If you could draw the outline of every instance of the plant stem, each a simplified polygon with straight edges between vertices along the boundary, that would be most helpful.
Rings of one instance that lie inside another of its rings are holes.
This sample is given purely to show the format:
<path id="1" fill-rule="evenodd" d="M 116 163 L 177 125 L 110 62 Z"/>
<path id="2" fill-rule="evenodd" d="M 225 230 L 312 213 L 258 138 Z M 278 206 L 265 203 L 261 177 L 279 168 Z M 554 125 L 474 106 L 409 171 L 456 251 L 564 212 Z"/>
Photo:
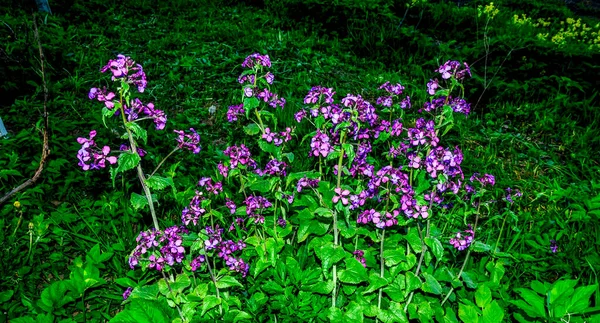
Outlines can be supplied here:
<path id="1" fill-rule="evenodd" d="M 383 278 L 384 276 L 384 260 L 385 260 L 383 256 L 384 246 L 385 232 L 387 232 L 383 228 L 380 240 L 380 277 Z M 381 305 L 383 288 L 380 288 L 378 292 L 378 309 L 381 309 Z"/>
<path id="2" fill-rule="evenodd" d="M 219 300 L 220 298 L 220 292 L 218 287 L 217 286 L 217 282 L 213 272 L 210 265 L 210 260 L 209 262 L 207 258 L 207 261 L 206 261 L 209 272 L 210 275 L 216 290 L 216 295 Z M 219 311 L 221 315 L 222 313 L 222 307 L 220 303 L 219 305 Z"/>
<path id="3" fill-rule="evenodd" d="M 337 166 L 338 166 L 337 171 L 337 181 L 336 188 L 341 188 L 341 183 L 342 165 L 344 153 L 343 145 L 345 140 L 345 130 L 342 130 L 340 137 L 341 148 Z M 334 264 L 332 269 L 333 273 L 333 280 L 332 303 L 332 308 L 336 307 L 337 282 L 337 266 L 338 265 Z M 337 224 L 337 212 L 333 212 L 333 227 L 334 243 L 334 247 L 337 247 L 339 243 L 339 236 Z"/>
<path id="4" fill-rule="evenodd" d="M 151 178 L 162 165 L 170 156 L 178 150 L 181 148 L 178 146 L 170 152 L 166 157 L 164 157 L 154 170 L 149 176 L 148 178 Z"/>
<path id="5" fill-rule="evenodd" d="M 171 295 L 171 296 L 175 296 L 171 294 L 173 294 L 173 291 L 167 278 L 164 272 L 161 269 L 161 273 L 166 284 L 168 288 Z M 187 321 L 184 316 L 179 307 L 180 306 L 175 303 L 174 303 L 176 308 L 177 308 L 179 315 L 183 322 L 185 322 Z"/>

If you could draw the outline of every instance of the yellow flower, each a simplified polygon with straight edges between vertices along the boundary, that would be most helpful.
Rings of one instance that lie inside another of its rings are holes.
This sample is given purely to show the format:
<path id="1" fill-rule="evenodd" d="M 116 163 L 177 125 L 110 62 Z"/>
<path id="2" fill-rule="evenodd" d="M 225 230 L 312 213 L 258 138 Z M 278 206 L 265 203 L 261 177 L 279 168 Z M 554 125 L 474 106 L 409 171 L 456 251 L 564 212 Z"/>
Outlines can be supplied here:
<path id="1" fill-rule="evenodd" d="M 21 203 L 19 201 L 15 201 L 13 205 L 14 205 L 14 207 L 18 209 L 19 208 L 21 207 Z"/>

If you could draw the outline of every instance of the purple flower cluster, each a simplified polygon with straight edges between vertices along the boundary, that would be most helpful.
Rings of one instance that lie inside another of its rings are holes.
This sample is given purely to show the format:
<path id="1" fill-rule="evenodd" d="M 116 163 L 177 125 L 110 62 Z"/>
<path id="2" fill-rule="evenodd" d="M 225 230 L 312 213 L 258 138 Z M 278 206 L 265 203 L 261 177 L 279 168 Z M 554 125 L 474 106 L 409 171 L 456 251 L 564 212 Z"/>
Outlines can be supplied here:
<path id="1" fill-rule="evenodd" d="M 412 147 L 429 145 L 435 148 L 439 142 L 439 139 L 435 131 L 435 124 L 433 120 L 429 120 L 427 121 L 422 118 L 417 119 L 415 124 L 415 128 L 407 128 L 408 136 L 408 141 Z"/>
<path id="2" fill-rule="evenodd" d="M 271 159 L 267 164 L 264 169 L 265 170 L 258 169 L 254 171 L 260 176 L 264 176 L 266 174 L 274 176 L 285 176 L 287 175 L 286 168 L 289 166 L 283 161 L 279 161 L 276 159 Z"/>
<path id="3" fill-rule="evenodd" d="M 470 246 L 473 241 L 475 233 L 474 232 L 471 225 L 469 223 L 468 228 L 469 229 L 464 230 L 464 233 L 458 232 L 456 233 L 455 237 L 451 238 L 449 242 L 458 250 L 461 251 L 466 249 Z"/>
<path id="4" fill-rule="evenodd" d="M 224 150 L 224 154 L 230 157 L 230 168 L 232 169 L 237 168 L 239 164 L 243 165 L 247 165 L 254 170 L 256 167 L 256 162 L 251 158 L 251 154 L 248 148 L 242 143 L 239 147 L 234 145 L 228 147 Z"/>
<path id="5" fill-rule="evenodd" d="M 210 226 L 206 227 L 206 233 L 208 237 L 204 242 L 204 247 L 205 251 L 215 250 L 218 257 L 224 260 L 229 269 L 236 272 L 241 273 L 244 278 L 247 275 L 249 268 L 248 264 L 244 262 L 244 260 L 240 258 L 239 259 L 232 256 L 233 253 L 243 250 L 247 246 L 244 242 L 240 240 L 236 242 L 232 240 L 224 240 L 222 236 L 224 230 L 217 225 L 214 228 Z M 200 264 L 204 262 L 205 258 L 201 255 L 202 258 L 198 259 L 197 263 Z M 193 267 L 192 270 L 196 271 Z M 198 265 L 196 269 L 200 266 Z"/>
<path id="6" fill-rule="evenodd" d="M 161 272 L 166 265 L 172 266 L 177 263 L 181 263 L 184 257 L 185 250 L 182 245 L 183 241 L 182 234 L 186 234 L 189 232 L 184 227 L 172 226 L 162 231 L 154 229 L 140 232 L 136 239 L 137 245 L 130 256 L 129 261 L 130 268 L 132 269 L 139 264 L 146 265 L 150 269 L 155 269 Z"/>
<path id="7" fill-rule="evenodd" d="M 105 168 L 107 162 L 114 165 L 117 161 L 117 157 L 113 156 L 108 156 L 111 151 L 110 146 L 105 146 L 101 149 L 98 147 L 93 138 L 96 136 L 97 132 L 93 129 L 89 134 L 89 139 L 81 137 L 77 138 L 77 142 L 82 145 L 81 149 L 77 152 L 77 157 L 79 161 L 78 164 L 84 171 L 92 169 L 96 169 Z"/>
<path id="8" fill-rule="evenodd" d="M 90 100 L 96 99 L 101 102 L 104 102 L 105 106 L 110 110 L 114 108 L 115 103 L 114 105 L 113 99 L 115 98 L 115 93 L 111 92 L 108 92 L 108 91 L 105 86 L 103 89 L 95 88 L 91 88 L 89 92 L 88 96 Z"/>
<path id="9" fill-rule="evenodd" d="M 402 94 L 405 88 L 399 83 L 394 85 L 387 81 L 378 88 L 385 90 L 389 95 L 378 97 L 376 103 L 380 105 L 387 107 L 391 107 L 394 103 L 394 99 Z M 410 97 L 406 96 L 400 103 L 400 107 L 403 109 L 407 109 L 411 107 Z"/>
<path id="10" fill-rule="evenodd" d="M 269 107 L 270 106 L 277 109 L 277 105 L 283 109 L 287 101 L 283 98 L 279 98 L 278 94 L 272 92 L 265 88 L 256 94 L 256 97 L 266 103 L 269 103 Z M 254 92 L 256 92 L 251 89 L 253 88 L 246 87 L 245 89 L 245 93 L 247 97 L 249 97 L 253 96 Z"/>
<path id="11" fill-rule="evenodd" d="M 394 210 L 391 212 L 386 212 L 383 214 L 373 209 L 369 209 L 364 211 L 358 215 L 357 219 L 357 223 L 364 224 L 373 223 L 377 228 L 382 229 L 393 226 L 398 224 L 397 218 L 400 213 L 400 210 Z"/>
<path id="12" fill-rule="evenodd" d="M 332 88 L 326 88 L 321 86 L 317 86 L 311 88 L 307 94 L 304 99 L 304 104 L 310 105 L 311 104 L 324 103 L 328 105 L 333 104 L 333 97 L 335 93 Z"/>
<path id="13" fill-rule="evenodd" d="M 458 80 L 462 80 L 468 74 L 471 78 L 471 73 L 469 65 L 467 63 L 463 63 L 464 67 L 463 69 L 459 70 L 461 66 L 460 62 L 453 60 L 449 60 L 434 71 L 441 74 L 443 79 L 447 80 L 453 76 Z"/>
<path id="14" fill-rule="evenodd" d="M 325 133 L 323 133 L 318 129 L 315 135 L 311 140 L 311 151 L 310 155 L 317 157 L 319 156 L 326 157 L 333 151 L 333 147 L 331 145 L 329 136 Z"/>
<path id="15" fill-rule="evenodd" d="M 132 287 L 128 287 L 124 292 L 122 296 L 123 296 L 123 300 L 127 300 L 131 294 L 133 290 L 133 288 Z"/>
<path id="16" fill-rule="evenodd" d="M 253 53 L 245 58 L 244 62 L 242 63 L 242 67 L 247 68 L 253 68 L 257 66 L 271 67 L 271 63 L 270 59 L 268 55 L 262 55 L 258 53 Z"/>
<path id="17" fill-rule="evenodd" d="M 493 175 L 489 174 L 485 174 L 481 177 L 480 174 L 476 172 L 470 178 L 470 182 L 472 182 L 476 181 L 480 182 L 483 187 L 488 186 L 494 186 L 495 184 L 495 178 Z"/>
<path id="18" fill-rule="evenodd" d="M 261 213 L 263 210 L 272 206 L 272 203 L 265 198 L 261 196 L 250 195 L 246 198 L 244 202 L 246 206 L 246 213 L 250 218 L 254 218 L 255 223 L 264 223 L 264 217 Z"/>
<path id="19" fill-rule="evenodd" d="M 238 116 L 242 116 L 245 112 L 243 102 L 242 104 L 229 106 L 227 113 L 227 119 L 230 123 L 238 120 Z"/>
<path id="20" fill-rule="evenodd" d="M 155 109 L 153 103 L 149 103 L 145 105 L 137 98 L 131 101 L 131 106 L 124 106 L 123 110 L 126 116 L 127 121 L 132 122 L 139 119 L 139 115 L 143 113 L 149 118 L 153 119 L 155 126 L 156 130 L 163 130 L 165 127 L 167 119 L 166 114 L 161 110 Z M 116 111 L 114 115 L 119 115 L 121 111 Z"/>
<path id="21" fill-rule="evenodd" d="M 280 146 L 285 142 L 287 142 L 291 140 L 291 135 L 292 129 L 286 126 L 286 130 L 278 133 L 274 132 L 271 132 L 270 128 L 266 127 L 264 133 L 261 137 L 270 143 L 273 142 L 276 146 Z"/>
<path id="22" fill-rule="evenodd" d="M 191 133 L 187 134 L 182 130 L 175 130 L 173 131 L 179 135 L 176 139 L 179 148 L 185 148 L 191 151 L 195 154 L 199 153 L 201 149 L 200 142 L 200 136 L 193 128 L 189 128 Z"/>
<path id="23" fill-rule="evenodd" d="M 512 197 L 514 193 L 515 198 L 516 197 L 521 197 L 522 195 L 522 194 L 519 189 L 515 189 L 513 193 L 513 190 L 509 186 L 506 190 L 506 200 L 510 203 L 514 203 L 514 201 Z"/>
<path id="24" fill-rule="evenodd" d="M 305 176 L 304 177 L 298 180 L 296 187 L 297 192 L 299 193 L 305 188 L 315 188 L 318 186 L 319 180 L 320 179 L 310 179 Z"/>
<path id="25" fill-rule="evenodd" d="M 355 250 L 353 253 L 353 254 L 355 257 L 355 259 L 359 261 L 365 268 L 367 267 L 365 258 L 364 257 L 364 251 L 362 250 Z"/>
<path id="26" fill-rule="evenodd" d="M 146 76 L 141 65 L 136 63 L 129 57 L 119 54 L 116 59 L 111 59 L 100 71 L 103 73 L 109 70 L 112 72 L 112 80 L 120 79 L 121 78 L 125 78 L 127 83 L 133 84 L 137 88 L 140 93 L 143 92 L 147 85 Z"/>
<path id="27" fill-rule="evenodd" d="M 217 195 L 223 191 L 223 187 L 222 182 L 213 182 L 212 178 L 208 177 L 203 177 L 198 181 L 198 186 L 203 187 L 206 191 L 215 195 Z"/>
<path id="28" fill-rule="evenodd" d="M 182 215 L 181 219 L 183 224 L 187 226 L 190 222 L 194 225 L 198 225 L 199 219 L 207 212 L 202 206 L 202 202 L 205 198 L 203 193 L 197 190 L 195 196 L 191 200 L 189 205 L 182 210 Z"/>

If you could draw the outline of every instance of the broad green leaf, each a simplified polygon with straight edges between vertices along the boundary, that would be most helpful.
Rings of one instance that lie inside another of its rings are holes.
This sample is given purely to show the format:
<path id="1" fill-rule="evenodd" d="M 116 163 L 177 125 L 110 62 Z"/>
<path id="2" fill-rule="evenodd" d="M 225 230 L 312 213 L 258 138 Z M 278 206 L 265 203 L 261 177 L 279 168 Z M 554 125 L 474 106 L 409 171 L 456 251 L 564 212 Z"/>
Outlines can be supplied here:
<path id="1" fill-rule="evenodd" d="M 346 307 L 345 305 L 345 310 L 346 310 L 344 314 L 345 322 L 363 322 L 364 318 L 364 316 L 362 306 L 357 303 L 353 301 L 351 301 Z"/>
<path id="2" fill-rule="evenodd" d="M 271 182 L 267 180 L 257 180 L 257 181 L 250 184 L 249 188 L 254 191 L 258 191 L 262 193 L 265 193 L 270 191 L 271 186 Z"/>
<path id="3" fill-rule="evenodd" d="M 120 312 L 108 322 L 113 323 L 170 323 L 172 318 L 177 316 L 175 310 L 166 305 L 164 302 L 139 299 L 133 299 L 126 309 Z"/>
<path id="4" fill-rule="evenodd" d="M 405 251 L 400 250 L 396 250 L 390 249 L 392 250 L 384 250 L 383 254 L 384 262 L 387 267 L 391 267 L 396 265 L 401 262 L 406 260 Z"/>
<path id="5" fill-rule="evenodd" d="M 330 308 L 329 308 L 327 317 L 328 317 L 331 323 L 341 323 L 345 322 L 344 315 L 343 317 L 343 313 L 340 308 L 334 307 Z"/>
<path id="6" fill-rule="evenodd" d="M 119 156 L 117 164 L 117 172 L 124 172 L 131 169 L 135 168 L 139 163 L 141 159 L 139 155 L 137 153 L 125 152 Z"/>
<path id="7" fill-rule="evenodd" d="M 482 315 L 483 313 L 482 319 L 483 323 L 502 323 L 505 313 L 501 306 L 500 306 L 496 300 L 494 300 L 487 306 L 483 308 Z"/>
<path id="8" fill-rule="evenodd" d="M 256 97 L 245 97 L 243 101 L 243 106 L 247 113 L 251 111 L 253 109 L 259 106 L 260 102 L 259 101 Z"/>
<path id="9" fill-rule="evenodd" d="M 73 300 L 74 299 L 70 296 L 65 295 L 69 288 L 67 281 L 56 281 L 51 284 L 42 291 L 40 298 L 37 302 L 37 305 L 45 311 L 51 313 L 56 309 L 60 308 L 65 304 Z"/>
<path id="10" fill-rule="evenodd" d="M 442 243 L 436 238 L 432 237 L 425 237 L 425 243 L 429 248 L 435 257 L 438 262 L 442 259 L 444 250 Z"/>
<path id="11" fill-rule="evenodd" d="M 475 241 L 471 247 L 474 252 L 487 252 L 491 250 L 492 248 L 492 247 L 479 241 Z"/>
<path id="12" fill-rule="evenodd" d="M 156 176 L 158 175 L 154 175 L 146 180 L 146 184 L 152 189 L 157 190 L 161 190 L 168 186 L 173 186 L 174 184 L 172 179 L 171 178 Z"/>
<path id="13" fill-rule="evenodd" d="M 146 146 L 147 142 L 147 131 L 139 126 L 136 122 L 128 122 L 125 124 L 128 129 L 132 131 L 136 138 L 137 139 L 142 139 L 142 140 Z"/>
<path id="14" fill-rule="evenodd" d="M 145 207 L 148 203 L 146 196 L 138 194 L 139 193 L 132 192 L 131 195 L 130 202 L 133 207 L 135 210 L 139 210 Z"/>
<path id="15" fill-rule="evenodd" d="M 564 301 L 571 296 L 574 292 L 574 288 L 577 284 L 577 280 L 559 280 L 553 284 L 553 286 L 549 293 L 548 298 L 550 305 L 554 305 L 562 300 Z"/>
<path id="16" fill-rule="evenodd" d="M 471 305 L 466 305 L 462 303 L 459 303 L 459 308 L 458 315 L 461 320 L 465 323 L 478 323 L 479 321 L 479 315 L 475 306 Z"/>
<path id="17" fill-rule="evenodd" d="M 573 295 L 570 299 L 570 303 L 568 308 L 568 312 L 575 314 L 581 313 L 585 310 L 590 306 L 590 298 L 597 289 L 599 285 L 591 285 L 589 286 L 580 287 L 575 290 Z"/>
<path id="18" fill-rule="evenodd" d="M 518 288 L 514 290 L 517 291 L 525 301 L 525 302 L 531 306 L 530 310 L 523 308 L 529 316 L 542 318 L 546 317 L 545 306 L 543 298 L 533 291 L 528 289 L 522 288 Z M 520 307 L 522 307 L 518 304 L 514 304 Z"/>
<path id="19" fill-rule="evenodd" d="M 253 318 L 249 313 L 242 311 L 238 311 L 233 321 L 234 323 L 245 320 L 250 320 Z"/>
<path id="20" fill-rule="evenodd" d="M 400 274 L 394 279 L 393 282 L 386 286 L 383 290 L 388 296 L 392 300 L 396 302 L 400 302 L 404 301 L 406 289 L 406 284 L 404 275 Z"/>
<path id="21" fill-rule="evenodd" d="M 329 242 L 315 249 L 315 252 L 318 258 L 321 260 L 322 264 L 323 271 L 328 271 L 332 266 L 340 261 L 350 255 L 342 247 L 333 245 L 333 242 Z"/>
<path id="22" fill-rule="evenodd" d="M 487 307 L 491 302 L 492 300 L 492 293 L 488 286 L 484 284 L 480 284 L 475 293 L 475 300 L 478 307 L 483 308 Z"/>
<path id="23" fill-rule="evenodd" d="M 405 237 L 405 238 L 408 242 L 410 246 L 415 252 L 415 253 L 419 253 L 422 252 L 422 242 L 416 229 L 412 229 Z"/>
<path id="24" fill-rule="evenodd" d="M 406 292 L 408 293 L 417 289 L 421 287 L 422 286 L 422 282 L 419 277 L 414 274 L 414 273 L 410 271 L 406 273 Z"/>
<path id="25" fill-rule="evenodd" d="M 201 315 L 203 316 L 211 309 L 221 304 L 221 299 L 216 297 L 215 295 L 208 295 L 204 298 L 202 306 L 202 311 Z"/>
<path id="26" fill-rule="evenodd" d="M 329 280 L 325 282 L 321 281 L 317 283 L 306 285 L 302 285 L 301 289 L 304 291 L 311 292 L 323 295 L 327 295 L 331 294 L 334 285 L 332 280 Z"/>
<path id="27" fill-rule="evenodd" d="M 363 292 L 363 295 L 370 293 L 388 285 L 388 280 L 384 277 L 380 277 L 379 274 L 372 272 L 369 276 L 369 285 L 367 289 Z"/>
<path id="28" fill-rule="evenodd" d="M 422 275 L 425 279 L 425 282 L 421 287 L 424 292 L 432 293 L 436 295 L 441 295 L 442 291 L 442 287 L 439 282 L 435 279 L 435 277 L 430 274 L 426 272 L 423 272 Z"/>
<path id="29" fill-rule="evenodd" d="M 431 184 L 430 183 L 428 179 L 426 179 L 427 172 L 423 170 L 419 170 L 421 171 L 418 171 L 417 180 L 417 186 L 415 189 L 415 195 L 419 195 L 429 189 Z"/>
<path id="30" fill-rule="evenodd" d="M 12 290 L 6 290 L 8 291 L 0 292 L 0 304 L 7 302 L 11 299 L 14 293 L 14 291 Z"/>
<path id="31" fill-rule="evenodd" d="M 339 280 L 344 283 L 353 284 L 358 284 L 362 282 L 366 282 L 368 279 L 367 270 L 359 261 L 354 258 L 350 258 L 345 260 L 346 268 L 341 270 L 339 273 Z"/>
<path id="32" fill-rule="evenodd" d="M 251 124 L 246 125 L 243 129 L 246 134 L 252 136 L 258 134 L 260 131 L 260 127 L 256 124 L 255 123 L 251 123 Z"/>

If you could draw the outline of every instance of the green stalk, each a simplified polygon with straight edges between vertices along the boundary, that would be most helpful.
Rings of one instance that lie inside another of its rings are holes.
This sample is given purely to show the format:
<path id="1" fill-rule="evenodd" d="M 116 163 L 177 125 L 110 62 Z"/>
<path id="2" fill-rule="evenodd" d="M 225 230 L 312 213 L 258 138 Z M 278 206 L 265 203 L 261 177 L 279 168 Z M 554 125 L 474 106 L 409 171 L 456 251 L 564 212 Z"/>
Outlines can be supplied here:
<path id="1" fill-rule="evenodd" d="M 340 137 L 341 149 L 340 154 L 338 160 L 338 168 L 337 181 L 336 188 L 341 188 L 341 183 L 342 165 L 344 153 L 343 145 L 345 140 L 345 130 L 342 130 Z M 336 307 L 337 282 L 337 266 L 335 263 L 332 270 L 333 272 L 333 280 L 332 303 L 332 308 Z M 339 244 L 339 234 L 337 224 L 337 212 L 333 212 L 333 223 L 334 245 L 336 248 Z"/>
<path id="2" fill-rule="evenodd" d="M 160 230 L 159 226 L 150 191 L 149 187 L 145 183 L 146 179 L 141 166 L 141 162 L 136 166 L 138 176 L 148 203 L 154 226 L 156 230 Z M 137 154 L 137 146 L 132 134 L 130 130 L 126 125 L 127 121 L 125 117 L 123 99 L 123 90 L 121 87 L 120 94 L 120 109 L 122 120 L 126 130 L 130 144 L 132 153 Z"/>

